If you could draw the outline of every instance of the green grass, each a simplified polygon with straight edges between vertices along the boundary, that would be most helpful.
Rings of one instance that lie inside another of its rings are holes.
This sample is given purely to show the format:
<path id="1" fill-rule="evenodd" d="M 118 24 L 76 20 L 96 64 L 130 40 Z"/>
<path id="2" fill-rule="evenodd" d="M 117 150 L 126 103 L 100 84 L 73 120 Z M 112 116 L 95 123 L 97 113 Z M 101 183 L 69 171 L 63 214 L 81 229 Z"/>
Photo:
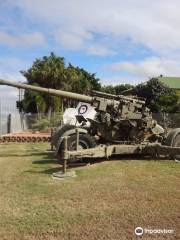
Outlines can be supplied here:
<path id="1" fill-rule="evenodd" d="M 127 160 L 119 161 L 108 161 L 95 164 L 89 167 L 77 169 L 77 177 L 60 181 L 52 178 L 52 173 L 59 171 L 60 167 L 51 156 L 43 152 L 50 146 L 46 144 L 10 144 L 8 145 L 0 145 L 0 240 L 5 239 L 9 240 L 16 239 L 56 239 L 83 239 L 87 240 L 102 239 L 108 240 L 123 239 L 136 239 L 134 232 L 134 227 L 139 226 L 153 228 L 169 228 L 175 230 L 175 234 L 162 236 L 157 239 L 180 239 L 180 164 L 170 161 Z M 143 239 L 156 239 L 152 237 L 146 235 Z"/>

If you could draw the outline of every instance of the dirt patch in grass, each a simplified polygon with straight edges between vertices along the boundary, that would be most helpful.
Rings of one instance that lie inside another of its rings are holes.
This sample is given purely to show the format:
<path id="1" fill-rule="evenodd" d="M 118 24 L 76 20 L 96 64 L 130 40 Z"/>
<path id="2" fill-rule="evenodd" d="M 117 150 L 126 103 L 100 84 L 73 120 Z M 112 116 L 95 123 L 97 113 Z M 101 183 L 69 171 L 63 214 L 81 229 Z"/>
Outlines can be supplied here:
<path id="1" fill-rule="evenodd" d="M 44 151 L 49 147 L 48 144 L 8 144 L 10 145 L 0 145 L 0 239 L 53 239 L 85 239 L 89 240 L 96 239 L 108 239 L 112 240 L 121 239 L 136 239 L 134 232 L 135 227 L 140 226 L 144 228 L 157 229 L 174 229 L 174 234 L 168 235 L 144 235 L 142 239 L 180 239 L 180 164 L 170 161 L 154 161 L 138 160 L 108 161 L 96 164 L 91 167 L 76 169 L 77 173 L 77 177 L 63 181 L 59 181 L 52 178 L 51 174 L 59 170 L 59 166 L 51 155 L 47 155 Z"/>

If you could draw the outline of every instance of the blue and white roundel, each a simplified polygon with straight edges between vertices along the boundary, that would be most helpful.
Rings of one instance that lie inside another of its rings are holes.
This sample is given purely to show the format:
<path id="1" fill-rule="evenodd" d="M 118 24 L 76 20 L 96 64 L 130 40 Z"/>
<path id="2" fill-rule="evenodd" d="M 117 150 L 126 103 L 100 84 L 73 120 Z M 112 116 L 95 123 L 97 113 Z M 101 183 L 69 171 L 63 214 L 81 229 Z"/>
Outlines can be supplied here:
<path id="1" fill-rule="evenodd" d="M 82 115 L 86 113 L 88 109 L 88 106 L 84 104 L 82 104 L 78 109 L 78 114 Z"/>

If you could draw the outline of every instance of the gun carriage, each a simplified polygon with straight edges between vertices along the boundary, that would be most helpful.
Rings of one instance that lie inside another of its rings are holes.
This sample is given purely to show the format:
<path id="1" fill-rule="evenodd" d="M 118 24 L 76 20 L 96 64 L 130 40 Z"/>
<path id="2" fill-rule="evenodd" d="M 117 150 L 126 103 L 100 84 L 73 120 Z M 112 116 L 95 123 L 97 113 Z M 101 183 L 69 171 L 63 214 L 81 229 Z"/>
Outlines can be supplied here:
<path id="1" fill-rule="evenodd" d="M 139 154 L 156 156 L 157 155 L 169 155 L 175 157 L 180 157 L 180 128 L 173 129 L 167 133 L 153 118 L 150 109 L 145 106 L 145 99 L 134 97 L 129 97 L 121 95 L 115 95 L 94 91 L 93 91 L 88 95 L 84 95 L 60 90 L 44 88 L 20 83 L 16 83 L 4 80 L 0 80 L 0 84 L 32 91 L 40 92 L 52 95 L 66 98 L 82 102 L 82 105 L 87 107 L 87 103 L 96 111 L 93 118 L 84 117 L 81 112 L 77 114 L 76 118 L 79 125 L 73 124 L 75 125 L 66 124 L 56 129 L 56 130 L 52 137 L 51 142 L 55 149 L 55 153 L 59 161 L 66 159 L 71 160 L 76 159 L 105 157 L 107 158 L 113 155 L 120 154 Z M 91 124 L 86 124 L 88 122 Z"/>

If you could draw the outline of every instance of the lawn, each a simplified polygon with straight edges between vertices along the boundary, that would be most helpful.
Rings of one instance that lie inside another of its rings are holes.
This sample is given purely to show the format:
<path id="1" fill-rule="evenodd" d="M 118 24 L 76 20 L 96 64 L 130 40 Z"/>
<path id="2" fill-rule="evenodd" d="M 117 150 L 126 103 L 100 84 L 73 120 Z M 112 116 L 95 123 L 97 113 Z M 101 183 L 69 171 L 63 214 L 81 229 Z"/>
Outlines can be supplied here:
<path id="1" fill-rule="evenodd" d="M 142 239 L 180 239 L 180 164 L 175 162 L 166 160 L 162 161 L 137 160 L 109 161 L 93 164 L 93 166 L 76 169 L 77 173 L 77 177 L 68 179 L 61 181 L 52 178 L 52 173 L 59 171 L 60 166 L 53 160 L 53 157 L 44 152 L 49 146 L 44 143 L 42 144 L 18 144 L 0 145 L 0 240 L 25 239 L 61 240 L 65 239 L 90 240 L 112 240 L 137 239 L 134 233 L 135 227 L 140 226 L 144 228 L 155 229 L 174 229 L 174 234 L 158 235 L 143 235 Z"/>

